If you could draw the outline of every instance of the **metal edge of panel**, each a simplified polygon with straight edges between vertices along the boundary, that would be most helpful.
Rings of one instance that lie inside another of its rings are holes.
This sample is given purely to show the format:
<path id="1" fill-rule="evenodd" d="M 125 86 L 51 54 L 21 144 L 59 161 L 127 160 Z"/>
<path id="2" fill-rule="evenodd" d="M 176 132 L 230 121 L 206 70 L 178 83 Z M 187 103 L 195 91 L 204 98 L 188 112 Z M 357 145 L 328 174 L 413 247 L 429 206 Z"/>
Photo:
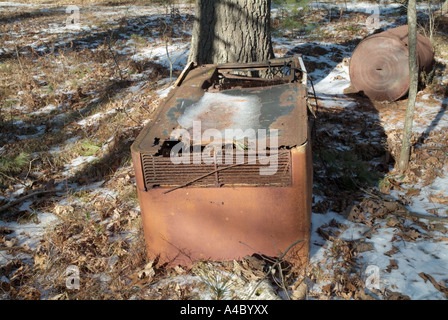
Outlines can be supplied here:
<path id="1" fill-rule="evenodd" d="M 176 99 L 177 92 L 185 90 L 181 85 L 177 85 L 171 89 L 167 96 L 157 108 L 154 114 L 153 118 L 155 121 L 149 123 L 144 127 L 131 146 L 131 150 L 134 152 L 143 152 L 147 151 L 143 145 L 146 141 L 148 135 L 151 135 L 152 131 L 158 124 L 157 122 L 166 110 L 166 106 L 172 104 L 173 99 Z M 216 71 L 216 65 L 204 65 L 196 68 L 190 68 L 185 70 L 186 74 L 181 82 L 185 83 L 189 81 L 196 81 L 195 77 L 202 74 L 202 78 L 196 85 L 195 89 L 198 93 L 203 91 L 202 86 L 214 76 Z M 204 77 L 204 71 L 208 75 Z M 209 72 L 213 70 L 213 72 Z"/>
<path id="2" fill-rule="evenodd" d="M 242 68 L 249 66 L 258 65 L 266 67 L 267 62 L 260 62 L 258 63 L 236 64 L 212 65 L 204 65 L 195 67 L 191 64 L 188 64 L 182 73 L 173 89 L 171 89 L 168 95 L 158 107 L 153 117 L 155 121 L 148 124 L 144 127 L 134 142 L 131 146 L 131 150 L 135 152 L 142 152 L 146 151 L 142 144 L 146 143 L 145 138 L 152 133 L 153 128 L 157 125 L 158 120 L 165 110 L 167 105 L 173 104 L 172 100 L 179 92 L 184 90 L 181 84 L 186 84 L 190 81 L 193 81 L 192 78 L 202 75 L 199 83 L 195 85 L 197 93 L 203 92 L 204 88 L 203 88 L 206 83 L 211 82 L 211 79 L 215 76 L 218 69 L 226 67 L 230 68 L 239 66 Z M 306 73 L 302 58 L 298 55 L 288 57 L 270 60 L 268 61 L 276 61 L 280 66 L 283 61 L 293 60 L 297 65 L 297 62 L 304 73 Z M 306 75 L 302 75 L 301 84 L 304 80 L 306 85 Z M 211 70 L 215 70 L 212 73 Z"/>

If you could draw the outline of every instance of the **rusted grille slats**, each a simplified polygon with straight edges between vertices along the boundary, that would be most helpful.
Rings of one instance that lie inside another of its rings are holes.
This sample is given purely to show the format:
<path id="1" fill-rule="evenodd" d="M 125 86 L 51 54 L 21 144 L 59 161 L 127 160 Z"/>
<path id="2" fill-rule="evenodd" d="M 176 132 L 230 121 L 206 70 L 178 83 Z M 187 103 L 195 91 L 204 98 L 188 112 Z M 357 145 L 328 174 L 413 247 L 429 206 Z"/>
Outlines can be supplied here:
<path id="1" fill-rule="evenodd" d="M 245 163 L 236 165 L 237 161 L 236 155 L 233 156 L 233 162 L 230 164 L 200 164 L 193 164 L 193 155 L 190 155 L 190 164 L 174 164 L 169 157 L 155 156 L 144 154 L 142 156 L 143 173 L 146 187 L 150 188 L 158 186 L 179 186 L 187 184 L 195 186 L 211 186 L 240 185 L 255 186 L 259 185 L 276 186 L 291 186 L 290 154 L 289 150 L 282 150 L 275 154 L 268 155 L 270 162 L 266 164 L 260 164 L 257 157 L 256 163 L 247 163 L 249 158 L 245 156 Z M 270 174 L 264 175 L 260 175 L 260 168 L 263 168 L 264 172 Z M 260 158 L 264 158 L 267 155 L 263 154 Z"/>

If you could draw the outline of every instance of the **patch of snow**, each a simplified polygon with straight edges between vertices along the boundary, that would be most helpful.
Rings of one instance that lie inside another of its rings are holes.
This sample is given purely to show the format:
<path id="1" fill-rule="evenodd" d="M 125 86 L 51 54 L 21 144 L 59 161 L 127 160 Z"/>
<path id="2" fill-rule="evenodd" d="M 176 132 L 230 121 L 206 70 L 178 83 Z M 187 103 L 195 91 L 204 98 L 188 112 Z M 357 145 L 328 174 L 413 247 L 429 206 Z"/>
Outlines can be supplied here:
<path id="1" fill-rule="evenodd" d="M 117 191 L 102 187 L 97 186 L 93 191 L 93 194 L 96 194 L 104 198 L 111 197 L 109 198 L 115 199 L 117 198 L 119 194 Z M 100 185 L 101 186 L 104 182 L 103 180 Z"/>
<path id="2" fill-rule="evenodd" d="M 58 218 L 54 214 L 47 212 L 40 212 L 36 215 L 40 223 L 35 223 L 31 222 L 22 224 L 17 222 L 5 222 L 0 220 L 0 226 L 6 227 L 14 231 L 8 236 L 12 237 L 17 238 L 18 241 L 16 245 L 21 245 L 19 246 L 28 245 L 31 249 L 35 249 L 39 243 L 42 236 L 46 231 L 50 227 L 56 222 Z M 0 265 L 7 263 L 8 260 L 13 259 L 17 259 L 17 256 L 8 255 L 2 251 L 2 254 L 0 254 Z"/>
<path id="3" fill-rule="evenodd" d="M 428 133 L 434 130 L 448 127 L 448 114 L 447 110 L 448 102 L 448 97 L 442 98 L 433 97 L 433 100 L 439 103 L 428 103 L 420 101 L 416 101 L 415 108 L 414 119 L 412 129 L 413 132 L 424 133 Z M 381 123 L 386 132 L 395 129 L 402 129 L 404 126 L 404 111 L 402 112 L 388 113 L 387 116 L 381 119 Z M 421 97 L 426 100 L 428 99 L 428 95 Z"/>
<path id="4" fill-rule="evenodd" d="M 0 2 L 0 6 L 5 7 L 18 7 L 35 6 L 39 4 L 26 3 L 10 2 L 9 2 Z"/>
<path id="5" fill-rule="evenodd" d="M 36 133 L 28 135 L 17 135 L 17 138 L 20 140 L 28 139 L 33 138 L 35 138 L 44 134 L 47 127 L 46 125 L 36 126 L 37 131 Z"/>
<path id="6" fill-rule="evenodd" d="M 169 87 L 162 88 L 156 91 L 156 92 L 159 97 L 159 98 L 163 98 L 167 97 L 168 93 L 173 89 L 173 86 L 167 86 Z"/>
<path id="7" fill-rule="evenodd" d="M 224 132 L 228 129 L 240 130 L 255 129 L 260 128 L 259 118 L 261 114 L 261 107 L 260 98 L 255 95 L 246 95 L 236 96 L 223 93 L 215 93 L 205 92 L 199 101 L 187 107 L 182 115 L 177 120 L 182 127 L 188 130 L 193 127 L 195 121 L 201 121 L 203 128 L 215 128 L 222 131 L 222 136 L 225 136 Z M 225 124 L 225 130 L 222 123 L 218 123 L 220 113 L 224 114 L 227 112 L 231 113 L 230 124 Z M 240 136 L 235 136 L 236 141 L 240 139 Z M 231 112 L 227 111 L 231 109 Z"/>
<path id="8" fill-rule="evenodd" d="M 128 88 L 129 91 L 133 93 L 135 93 L 139 91 L 142 87 L 144 84 L 145 83 L 141 83 L 139 84 L 138 84 L 134 86 Z"/>
<path id="9" fill-rule="evenodd" d="M 318 82 L 314 84 L 314 88 L 317 93 L 320 93 L 334 95 L 339 95 L 344 94 L 344 90 L 350 86 L 349 69 L 347 64 L 340 63 L 324 78 Z"/>
<path id="10" fill-rule="evenodd" d="M 87 163 L 97 159 L 97 157 L 91 156 L 81 156 L 76 158 L 71 161 L 71 166 L 75 167 L 80 165 L 84 163 Z"/>
<path id="11" fill-rule="evenodd" d="M 385 221 L 380 223 L 377 233 L 373 233 L 367 241 L 373 244 L 374 250 L 360 253 L 358 257 L 363 273 L 368 266 L 378 267 L 379 275 L 380 290 L 387 288 L 393 291 L 398 291 L 414 300 L 425 299 L 445 299 L 443 294 L 437 290 L 429 281 L 425 282 L 418 274 L 422 272 L 430 274 L 438 281 L 447 279 L 448 269 L 448 242 L 435 242 L 431 240 L 418 240 L 414 242 L 398 241 L 391 242 L 394 235 L 394 228 L 386 227 Z M 334 219 L 339 222 L 350 226 L 337 237 L 346 240 L 356 240 L 362 238 L 361 234 L 370 229 L 366 225 L 350 222 L 337 213 L 331 211 L 324 214 L 312 214 L 312 228 L 310 246 L 310 263 L 316 264 L 325 259 L 328 248 L 333 242 L 323 240 L 317 233 L 318 228 Z M 391 259 L 397 260 L 398 269 L 387 271 Z M 399 250 L 391 257 L 384 254 L 392 248 L 392 244 Z M 331 274 L 332 270 L 328 268 L 327 272 Z"/>
<path id="12" fill-rule="evenodd" d="M 167 49 L 165 45 L 161 45 L 159 46 L 146 48 L 130 57 L 132 59 L 138 61 L 148 60 L 152 60 L 164 66 L 169 68 L 172 62 L 173 66 L 173 69 L 183 69 L 187 62 L 188 57 L 188 53 L 190 44 L 181 42 L 177 44 L 173 44 L 168 46 L 168 56 L 167 53 Z"/>
<path id="13" fill-rule="evenodd" d="M 106 116 L 111 114 L 115 114 L 117 111 L 118 110 L 114 108 L 104 113 L 100 112 L 92 115 L 81 120 L 76 122 L 79 125 L 83 127 L 90 126 L 98 123 L 98 121 Z"/>
<path id="14" fill-rule="evenodd" d="M 36 111 L 29 113 L 32 115 L 48 114 L 49 113 L 54 110 L 56 110 L 62 106 L 58 105 L 60 106 L 55 106 L 51 104 L 48 105 Z"/>
<path id="15" fill-rule="evenodd" d="M 411 186 L 416 189 L 420 190 L 419 195 L 412 197 L 412 204 L 407 207 L 413 212 L 430 216 L 434 215 L 428 210 L 437 212 L 439 216 L 448 216 L 448 173 L 446 169 L 442 176 L 443 177 L 437 177 L 434 182 L 426 186 L 422 186 L 419 184 Z M 405 193 L 401 191 L 392 190 L 390 195 L 394 198 L 398 200 L 399 196 Z M 442 201 L 446 199 L 447 201 Z M 438 202 L 438 200 L 443 200 Z"/>
<path id="16" fill-rule="evenodd" d="M 89 163 L 98 159 L 97 157 L 93 156 L 80 156 L 72 160 L 70 164 L 64 166 L 64 170 L 62 173 L 63 176 L 70 176 L 77 168 L 78 167 L 84 164 Z"/>

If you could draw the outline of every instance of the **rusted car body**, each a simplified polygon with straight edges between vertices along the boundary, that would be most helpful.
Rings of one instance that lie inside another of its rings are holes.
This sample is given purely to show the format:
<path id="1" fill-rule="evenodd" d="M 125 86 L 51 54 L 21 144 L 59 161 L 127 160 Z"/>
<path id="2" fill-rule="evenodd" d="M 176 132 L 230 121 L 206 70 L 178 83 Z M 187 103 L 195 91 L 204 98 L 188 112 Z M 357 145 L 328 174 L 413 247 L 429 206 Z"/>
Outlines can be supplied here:
<path id="1" fill-rule="evenodd" d="M 306 73 L 300 55 L 261 63 L 187 66 L 164 101 L 157 110 L 154 120 L 144 128 L 131 147 L 148 256 L 170 264 L 189 265 L 198 260 L 210 260 L 219 261 L 237 259 L 256 253 L 273 257 L 278 256 L 298 240 L 303 240 L 287 252 L 286 259 L 304 262 L 308 260 L 312 193 L 312 164 L 310 138 L 311 119 L 307 105 Z M 229 128 L 246 132 L 256 132 L 255 141 L 246 137 L 224 136 Z M 212 143 L 221 133 L 223 138 L 219 143 Z M 248 142 L 255 142 L 257 147 L 248 146 Z M 207 130 L 215 134 L 213 140 Z M 184 159 L 181 164 L 175 160 Z M 174 150 L 181 151 L 175 156 Z"/>
<path id="2" fill-rule="evenodd" d="M 372 35 L 361 41 L 355 49 L 350 60 L 350 78 L 352 85 L 356 90 L 361 91 L 372 100 L 379 101 L 394 101 L 400 99 L 408 93 L 410 83 L 409 72 L 408 25 L 398 27 L 389 29 L 383 32 Z M 434 56 L 434 51 L 429 39 L 421 34 L 417 34 L 417 55 L 418 69 L 420 74 L 424 72 L 430 73 L 435 63 Z"/>

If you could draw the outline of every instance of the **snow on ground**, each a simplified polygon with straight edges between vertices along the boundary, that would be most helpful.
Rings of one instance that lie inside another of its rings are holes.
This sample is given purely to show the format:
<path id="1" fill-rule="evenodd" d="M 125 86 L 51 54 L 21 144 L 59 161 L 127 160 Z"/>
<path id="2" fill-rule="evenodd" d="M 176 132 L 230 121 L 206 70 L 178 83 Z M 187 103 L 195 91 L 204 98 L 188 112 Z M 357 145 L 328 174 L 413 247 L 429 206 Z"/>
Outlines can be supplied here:
<path id="1" fill-rule="evenodd" d="M 156 47 L 151 47 L 143 50 L 135 54 L 131 58 L 137 61 L 148 60 L 152 60 L 156 61 L 169 69 L 172 63 L 174 69 L 183 69 L 187 62 L 189 48 L 189 44 L 181 43 L 177 42 L 176 44 L 165 46 L 167 45 L 163 45 Z"/>
<path id="2" fill-rule="evenodd" d="M 378 231 L 367 240 L 373 244 L 375 250 L 362 253 L 361 263 L 366 267 L 370 265 L 379 268 L 380 288 L 390 288 L 414 299 L 445 299 L 446 295 L 434 289 L 434 285 L 418 276 L 421 271 L 430 274 L 439 282 L 448 281 L 448 240 L 443 233 L 434 232 L 431 236 L 412 242 L 391 242 L 396 230 L 388 226 L 385 221 L 378 225 Z M 315 46 L 326 49 L 330 54 L 304 56 L 306 67 L 307 61 L 319 65 L 331 61 L 331 53 L 342 52 L 344 58 L 332 65 L 330 70 L 317 68 L 309 73 L 314 82 L 314 88 L 309 88 L 310 95 L 316 94 L 319 108 L 335 109 L 356 107 L 357 100 L 343 93 L 350 87 L 349 66 L 348 60 L 353 48 L 343 48 L 338 44 L 314 42 Z M 448 171 L 446 167 L 441 177 L 437 177 L 432 184 L 424 186 L 420 183 L 403 185 L 404 191 L 392 191 L 390 197 L 397 199 L 404 194 L 407 189 L 420 189 L 420 194 L 412 199 L 412 203 L 406 206 L 409 211 L 427 215 L 432 215 L 427 211 L 436 212 L 441 216 L 448 216 Z M 448 128 L 448 116 L 445 111 L 448 103 L 448 97 L 420 93 L 416 105 L 413 132 L 419 133 L 436 131 Z M 334 220 L 350 226 L 338 238 L 349 240 L 363 239 L 362 233 L 366 231 L 366 225 L 351 222 L 337 213 L 329 211 L 325 214 L 312 214 L 311 260 L 314 264 L 320 262 L 328 252 L 331 241 L 323 241 L 317 232 L 318 228 Z M 388 107 L 371 116 L 380 122 L 386 134 L 403 128 L 405 109 Z M 296 39 L 274 38 L 274 48 L 283 52 L 290 52 L 294 47 L 299 54 L 307 42 L 302 38 Z M 402 5 L 381 3 L 380 8 L 380 27 L 391 27 L 395 24 L 383 16 L 397 11 Z M 348 2 L 345 7 L 348 11 L 365 12 L 376 5 L 372 3 L 362 2 L 353 3 Z M 388 267 L 392 258 L 397 261 L 398 268 L 389 271 Z M 392 244 L 398 253 L 390 257 L 384 254 L 392 249 Z M 327 3 L 313 2 L 312 7 L 329 6 Z M 442 84 L 446 82 L 447 72 L 439 79 Z M 330 4 L 335 8 L 341 8 L 342 4 Z M 418 8 L 423 12 L 427 8 L 423 5 Z M 323 285 L 313 288 L 319 291 Z M 443 241 L 434 241 L 437 237 Z"/>
<path id="3" fill-rule="evenodd" d="M 397 248 L 397 252 L 392 258 L 397 262 L 398 268 L 387 272 L 391 258 L 383 254 L 392 249 L 393 228 L 386 228 L 385 222 L 380 224 L 379 232 L 372 236 L 368 241 L 373 243 L 375 250 L 363 253 L 361 260 L 365 266 L 374 266 L 379 268 L 380 288 L 387 287 L 406 295 L 413 299 L 446 299 L 445 295 L 439 291 L 435 290 L 433 285 L 418 275 L 422 271 L 433 276 L 437 282 L 448 281 L 448 239 L 441 233 L 434 233 L 431 238 L 414 242 L 394 242 L 393 246 Z M 313 85 L 318 98 L 319 107 L 328 108 L 350 108 L 357 104 L 353 98 L 344 95 L 344 89 L 348 88 L 350 84 L 348 66 L 342 62 L 323 78 L 319 72 L 310 75 L 322 79 Z M 423 186 L 419 184 L 409 185 L 404 187 L 419 189 L 420 195 L 412 198 L 412 204 L 406 206 L 410 211 L 428 215 L 428 210 L 436 210 L 440 216 L 447 216 L 448 210 L 448 170 L 444 170 L 442 177 L 438 177 L 431 185 Z M 448 128 L 448 115 L 445 111 L 448 101 L 446 97 L 424 95 L 416 104 L 413 132 L 430 132 Z M 312 261 L 317 262 L 323 259 L 323 253 L 327 251 L 316 231 L 319 226 L 327 224 L 334 219 L 346 225 L 348 221 L 335 212 L 328 212 L 324 215 L 314 214 L 312 220 L 313 230 L 311 243 Z M 386 133 L 390 131 L 403 128 L 404 110 L 389 108 L 377 114 Z M 362 226 L 349 222 L 350 226 L 340 237 L 355 241 L 359 236 L 357 232 Z M 390 193 L 393 198 L 397 199 L 405 193 L 394 191 Z M 439 203 L 432 201 L 432 197 L 440 199 Z M 446 239 L 439 242 L 434 241 L 435 238 Z M 424 103 L 431 97 L 432 103 Z M 320 242 L 319 246 L 312 245 Z"/>
<path id="4" fill-rule="evenodd" d="M 73 173 L 77 168 L 78 167 L 82 165 L 93 161 L 98 160 L 98 158 L 94 156 L 81 156 L 72 160 L 71 163 L 65 166 L 65 170 L 62 173 L 62 175 L 67 176 L 72 175 Z"/>
<path id="5" fill-rule="evenodd" d="M 341 63 L 336 66 L 332 71 L 321 80 L 314 85 L 314 90 L 315 88 L 316 93 L 326 95 L 342 95 L 346 89 L 350 86 L 349 72 L 348 65 Z"/>
<path id="6" fill-rule="evenodd" d="M 370 240 L 375 250 L 363 252 L 360 261 L 365 267 L 374 266 L 379 268 L 380 287 L 392 288 L 414 299 L 445 299 L 444 295 L 435 289 L 432 283 L 424 281 L 418 274 L 422 272 L 430 274 L 438 281 L 446 281 L 448 272 L 448 241 L 433 241 L 445 235 L 437 231 L 414 242 L 400 241 L 392 241 L 396 230 L 384 221 L 377 224 L 377 232 L 372 234 Z M 314 41 L 312 45 L 325 49 L 327 53 L 320 55 L 303 55 L 306 63 L 318 65 L 309 75 L 314 81 L 314 88 L 309 88 L 310 94 L 315 90 L 320 108 L 353 108 L 356 104 L 356 99 L 343 94 L 350 84 L 347 61 L 353 48 L 326 41 Z M 156 39 L 157 33 L 147 37 L 147 45 L 138 47 L 133 39 L 124 39 L 114 49 L 117 54 L 129 54 L 131 59 L 138 61 L 154 61 L 168 68 L 172 60 L 175 69 L 180 70 L 185 66 L 189 48 L 188 39 L 175 39 L 168 47 L 170 60 L 167 55 L 165 43 Z M 350 226 L 338 237 L 348 240 L 363 239 L 363 235 L 369 228 L 362 224 L 352 222 L 335 212 L 329 211 L 325 214 L 312 214 L 311 262 L 316 263 L 324 259 L 331 242 L 323 240 L 318 234 L 317 229 L 333 220 Z M 448 116 L 445 111 L 448 97 L 421 94 L 416 106 L 415 132 L 437 131 L 448 127 Z M 427 210 L 436 210 L 440 216 L 447 215 L 447 203 L 443 201 L 433 202 L 434 198 L 446 200 L 448 196 L 448 170 L 445 169 L 442 176 L 437 178 L 429 185 L 413 184 L 405 187 L 419 189 L 420 193 L 408 206 L 409 210 L 423 214 L 429 214 Z M 0 221 L 0 225 L 14 230 L 12 236 L 18 239 L 17 245 L 27 245 L 33 249 L 46 228 L 56 222 L 57 218 L 54 214 L 46 212 L 37 212 L 39 224 Z M 130 6 L 117 6 L 115 7 L 103 7 L 95 13 L 102 22 L 117 23 L 119 17 L 131 18 L 145 15 L 153 17 L 145 21 L 149 24 L 156 19 L 164 16 L 164 8 Z M 99 33 L 97 20 L 94 25 L 82 23 L 78 29 L 68 28 L 62 23 L 52 25 L 39 30 L 39 36 L 58 35 L 60 44 L 66 44 L 73 40 L 76 32 Z M 377 116 L 386 133 L 402 128 L 403 110 L 389 108 L 380 112 Z M 274 49 L 283 52 L 300 51 L 307 43 L 306 38 L 274 37 Z M 99 159 L 95 156 L 78 156 L 65 165 L 62 175 L 68 177 L 74 175 L 79 168 Z M 93 126 L 106 115 L 117 112 L 116 108 L 105 112 L 98 111 L 76 122 L 80 127 L 87 128 Z M 106 197 L 116 197 L 116 192 L 103 186 L 104 180 L 90 186 L 84 186 L 83 190 L 89 189 Z M 369 2 L 346 3 L 344 8 L 349 11 L 366 12 L 373 4 Z M 23 4 L 8 2 L 0 2 L 0 12 L 10 12 L 16 8 L 42 6 L 35 4 Z M 62 154 L 66 146 L 75 144 L 79 137 L 71 137 L 59 145 L 52 146 L 50 154 Z M 168 77 L 158 82 L 160 88 L 154 93 L 160 98 L 165 98 L 171 88 Z M 54 111 L 61 111 L 62 105 L 49 104 L 31 113 L 33 115 L 47 115 Z M 381 3 L 380 14 L 396 11 L 400 5 Z M 35 134 L 17 136 L 21 140 L 36 137 L 44 133 L 46 126 L 38 126 Z M 165 281 L 191 282 L 199 281 L 200 277 L 180 276 L 176 279 L 170 279 Z M 143 86 L 139 84 L 127 89 L 137 96 Z M 0 251 L 0 265 L 12 257 Z M 236 294 L 241 297 L 249 292 L 253 283 Z M 330 58 L 335 51 L 341 54 L 341 59 L 334 61 Z M 381 17 L 381 26 L 386 27 L 393 24 Z M 212 299 L 210 295 L 198 292 L 201 299 Z M 396 261 L 398 268 L 389 268 L 392 258 Z M 394 248 L 397 252 L 391 257 L 384 254 Z M 278 298 L 268 290 L 267 300 Z M 397 198 L 404 193 L 392 191 L 391 196 Z M 65 113 L 59 113 L 53 118 L 63 120 Z M 56 187 L 62 191 L 67 187 L 62 183 Z M 19 188 L 12 196 L 17 197 L 21 194 Z M 21 209 L 25 209 L 31 202 L 24 202 Z M 22 33 L 13 33 L 13 37 L 20 38 Z M 37 51 L 44 47 L 37 43 L 35 47 Z M 323 285 L 316 285 L 313 290 L 320 290 Z M 446 73 L 440 81 L 447 83 Z M 313 2 L 313 6 L 320 6 L 325 4 Z M 92 42 L 89 46 L 96 47 L 98 43 Z M 323 69 L 318 66 L 323 63 L 327 65 Z M 337 4 L 338 9 L 345 4 Z M 81 5 L 81 13 L 86 8 Z"/>
<path id="7" fill-rule="evenodd" d="M 412 188 L 420 191 L 419 195 L 412 198 L 412 204 L 407 207 L 412 211 L 421 214 L 428 215 L 428 212 L 433 212 L 442 217 L 448 216 L 447 203 L 448 205 L 448 168 L 445 169 L 441 177 L 437 177 L 434 182 L 428 185 L 422 185 L 422 183 L 418 183 L 413 185 L 403 185 L 409 189 Z M 393 190 L 390 195 L 397 199 L 404 193 Z"/>
<path id="8" fill-rule="evenodd" d="M 54 110 L 56 110 L 60 108 L 62 106 L 55 106 L 51 104 L 48 105 L 36 111 L 31 112 L 30 114 L 33 115 L 47 114 Z"/>
<path id="9" fill-rule="evenodd" d="M 58 219 L 53 213 L 47 212 L 39 212 L 37 216 L 39 223 L 31 222 L 33 223 L 6 222 L 0 221 L 0 227 L 6 227 L 11 230 L 13 230 L 13 233 L 9 235 L 18 241 L 13 243 L 10 245 L 19 246 L 24 246 L 32 250 L 36 248 L 41 238 L 47 230 L 47 228 L 51 228 Z M 17 256 L 10 254 L 0 252 L 0 265 L 6 264 L 10 260 L 19 258 Z M 23 202 L 21 210 L 27 209 L 24 206 L 30 205 L 30 202 Z M 25 257 L 33 257 L 20 253 Z"/>

